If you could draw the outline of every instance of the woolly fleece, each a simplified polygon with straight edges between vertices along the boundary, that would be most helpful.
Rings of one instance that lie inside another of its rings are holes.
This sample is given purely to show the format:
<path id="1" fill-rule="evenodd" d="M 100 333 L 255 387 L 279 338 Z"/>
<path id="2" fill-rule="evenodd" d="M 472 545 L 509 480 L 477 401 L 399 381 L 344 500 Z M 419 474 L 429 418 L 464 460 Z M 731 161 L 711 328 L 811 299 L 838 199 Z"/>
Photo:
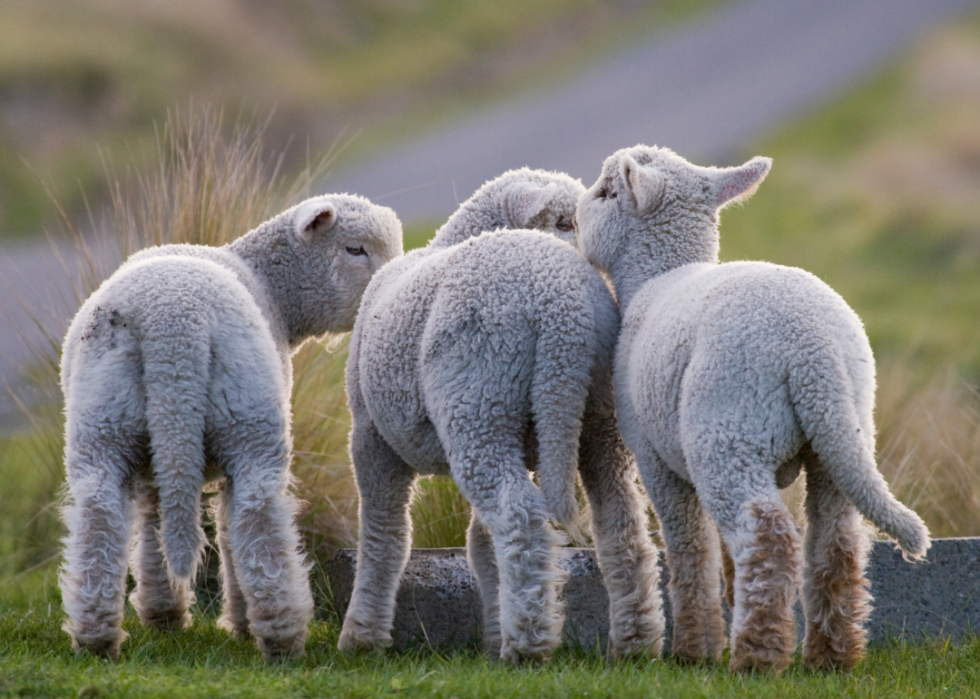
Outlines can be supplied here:
<path id="1" fill-rule="evenodd" d="M 769 172 L 771 160 L 758 157 L 737 168 L 697 168 L 668 149 L 640 146 L 617 152 L 605 161 L 600 178 L 580 199 L 577 211 L 579 243 L 587 258 L 610 274 L 624 315 L 614 379 L 620 429 L 637 462 L 661 523 L 672 571 L 670 589 L 676 617 L 674 648 L 691 658 L 719 657 L 722 645 L 717 569 L 720 564 L 717 540 L 703 523 L 705 511 L 719 528 L 736 567 L 731 668 L 780 669 L 790 662 L 795 636 L 790 608 L 801 580 L 802 544 L 776 489 L 792 483 L 803 466 L 807 469 L 809 526 L 807 537 L 807 649 L 813 649 L 817 627 L 837 645 L 836 650 L 804 656 L 809 665 L 851 668 L 863 651 L 864 637 L 859 628 L 870 607 L 863 571 L 868 542 L 854 508 L 891 536 L 911 557 L 922 558 L 930 544 L 922 519 L 893 498 L 875 465 L 874 361 L 861 321 L 842 298 L 816 277 L 802 270 L 760 262 L 718 263 L 718 217 L 721 207 L 749 196 Z M 835 567 L 826 561 L 848 561 Z"/>
<path id="2" fill-rule="evenodd" d="M 72 644 L 115 659 L 126 633 L 120 628 L 135 500 L 139 517 L 131 566 L 138 585 L 130 598 L 143 622 L 166 628 L 188 625 L 194 577 L 206 539 L 201 528 L 200 495 L 205 481 L 223 478 L 216 513 L 223 580 L 224 612 L 219 624 L 236 633 L 252 632 L 266 657 L 301 655 L 313 608 L 307 573 L 293 519 L 295 506 L 289 493 L 291 355 L 307 338 L 351 329 L 361 295 L 374 271 L 402 252 L 402 226 L 393 212 L 354 195 L 331 195 L 312 198 L 275 217 L 226 247 L 175 245 L 147 249 L 132 256 L 81 306 L 64 340 L 61 376 L 66 408 L 67 535 L 60 581 Z"/>
<path id="3" fill-rule="evenodd" d="M 523 169 L 511 171 L 484 185 L 449 219 L 426 248 L 412 252 L 382 269 L 366 290 L 351 343 L 346 377 L 353 420 L 351 451 L 361 500 L 358 563 L 353 593 L 339 641 L 340 649 L 390 645 L 395 593 L 410 547 L 409 501 L 416 474 L 450 474 L 474 508 L 467 549 L 484 600 L 484 640 L 490 652 L 510 661 L 547 658 L 559 642 L 563 616 L 557 597 L 562 575 L 552 559 L 557 538 L 547 522 L 549 515 L 567 525 L 576 523 L 575 485 L 580 435 L 583 441 L 582 477 L 592 508 L 600 555 L 610 586 L 614 651 L 622 654 L 659 653 L 663 619 L 654 583 L 656 552 L 649 540 L 633 465 L 615 429 L 610 366 L 619 323 L 617 307 L 602 277 L 565 240 L 572 240 L 574 207 L 583 186 L 565 175 Z M 540 489 L 528 478 L 530 469 L 538 470 Z M 500 229 L 532 226 L 548 232 Z"/>

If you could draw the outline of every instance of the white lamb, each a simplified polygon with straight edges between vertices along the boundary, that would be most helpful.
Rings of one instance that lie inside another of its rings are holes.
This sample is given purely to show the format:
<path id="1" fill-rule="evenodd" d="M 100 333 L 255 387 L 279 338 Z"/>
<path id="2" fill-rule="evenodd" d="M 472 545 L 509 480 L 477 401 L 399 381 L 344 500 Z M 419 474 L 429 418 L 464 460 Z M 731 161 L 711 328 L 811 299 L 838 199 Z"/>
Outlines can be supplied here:
<path id="1" fill-rule="evenodd" d="M 549 516 L 566 525 L 576 522 L 575 480 L 578 469 L 593 512 L 593 529 L 610 599 L 612 649 L 617 654 L 660 654 L 664 622 L 656 582 L 656 551 L 649 537 L 633 463 L 616 430 L 611 385 L 611 364 L 619 323 L 617 307 L 601 276 L 572 246 L 554 237 L 572 239 L 574 206 L 583 186 L 565 175 L 523 169 L 511 171 L 484 185 L 448 220 L 428 246 L 386 266 L 368 285 L 353 333 L 347 370 L 348 392 L 353 421 L 351 451 L 360 497 L 360 536 L 354 589 L 339 641 L 341 650 L 390 645 L 397 586 L 409 554 L 411 488 L 418 474 L 451 474 L 474 509 L 467 543 L 470 564 L 478 580 L 484 607 L 484 641 L 490 651 L 509 661 L 546 659 L 560 642 L 563 614 L 558 598 L 562 576 L 554 561 L 555 534 L 548 524 Z M 531 482 L 529 470 L 538 469 L 540 489 Z M 529 230 L 498 230 L 533 227 L 555 235 Z"/>
<path id="2" fill-rule="evenodd" d="M 225 479 L 217 499 L 216 521 L 223 582 L 223 614 L 218 625 L 239 635 L 250 631 L 266 657 L 302 655 L 313 604 L 289 494 L 291 354 L 309 337 L 351 330 L 361 295 L 374 271 L 402 252 L 402 226 L 393 212 L 354 195 L 315 196 L 266 222 L 224 248 L 175 245 L 146 249 L 130 257 L 83 305 L 70 326 L 63 346 L 62 383 L 66 404 L 66 465 L 69 497 L 63 513 L 68 528 L 60 583 L 73 647 L 116 659 L 126 634 L 121 628 L 134 503 L 139 513 L 137 543 L 130 563 L 137 587 L 129 598 L 143 623 L 165 628 L 185 627 L 191 622 L 192 586 L 206 539 L 201 527 L 200 494 L 206 480 Z"/>
<path id="3" fill-rule="evenodd" d="M 713 519 L 733 557 L 735 573 L 730 669 L 782 669 L 789 664 L 796 642 L 792 605 L 799 588 L 802 564 L 800 536 L 777 491 L 807 471 L 807 511 L 804 663 L 810 667 L 851 669 L 861 657 L 867 640 L 862 626 L 871 609 L 865 570 L 869 543 L 859 512 L 895 539 L 910 556 L 921 559 L 931 543 L 922 519 L 894 499 L 876 468 L 873 411 L 875 383 L 873 356 L 859 318 L 834 291 L 807 271 L 760 262 L 718 263 L 718 215 L 721 207 L 749 196 L 768 173 L 772 161 L 758 156 L 739 168 L 698 168 L 667 149 L 638 146 L 617 152 L 605 161 L 599 180 L 581 197 L 577 211 L 579 241 L 585 256 L 611 275 L 624 316 L 613 375 L 619 426 L 637 461 L 661 523 L 671 572 L 669 589 L 674 617 L 673 653 L 687 659 L 719 659 L 725 641 L 719 593 L 719 545 Z"/>

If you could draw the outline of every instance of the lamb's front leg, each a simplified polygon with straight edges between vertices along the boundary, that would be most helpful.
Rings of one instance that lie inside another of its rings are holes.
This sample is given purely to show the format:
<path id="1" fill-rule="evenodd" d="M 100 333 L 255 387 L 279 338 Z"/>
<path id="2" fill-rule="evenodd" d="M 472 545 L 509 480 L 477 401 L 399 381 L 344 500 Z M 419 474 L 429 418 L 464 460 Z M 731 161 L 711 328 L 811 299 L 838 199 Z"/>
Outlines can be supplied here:
<path id="1" fill-rule="evenodd" d="M 477 511 L 473 510 L 471 521 L 467 534 L 467 548 L 469 564 L 478 582 L 483 604 L 483 641 L 485 649 L 491 657 L 499 657 L 501 646 L 500 610 L 499 601 L 499 575 L 491 533 L 480 519 Z"/>
<path id="2" fill-rule="evenodd" d="M 416 473 L 394 452 L 370 421 L 355 420 L 351 438 L 351 452 L 360 499 L 360 528 L 355 579 L 350 604 L 347 610 L 338 643 L 339 650 L 367 649 L 390 646 L 398 585 L 410 553 L 411 527 L 409 508 Z"/>
<path id="3" fill-rule="evenodd" d="M 186 628 L 191 624 L 192 620 L 189 610 L 195 599 L 190 579 L 170 579 L 160 537 L 161 523 L 159 508 L 159 493 L 155 486 L 148 483 L 139 483 L 133 487 L 139 518 L 136 545 L 131 558 L 131 568 L 137 585 L 128 599 L 136 610 L 142 623 L 166 630 Z"/>
<path id="4" fill-rule="evenodd" d="M 610 603 L 610 649 L 614 657 L 647 656 L 659 657 L 662 653 L 665 622 L 659 585 L 658 553 L 648 531 L 645 501 L 635 483 L 636 473 L 632 459 L 617 430 L 610 402 L 607 410 L 601 410 L 591 398 L 584 418 L 580 454 L 580 473 L 592 513 L 592 526 L 599 562 Z"/>
<path id="5" fill-rule="evenodd" d="M 221 485 L 220 490 L 215 499 L 216 542 L 219 550 L 220 572 L 222 592 L 222 613 L 216 625 L 237 637 L 244 636 L 248 631 L 247 604 L 235 570 L 235 556 L 229 534 L 230 519 L 232 507 L 230 483 L 226 482 Z"/>
<path id="6" fill-rule="evenodd" d="M 640 462 L 645 484 L 654 505 L 666 546 L 667 563 L 670 571 L 669 591 L 673 618 L 672 655 L 686 661 L 719 661 L 726 642 L 724 621 L 721 604 L 720 553 L 716 528 L 703 509 L 693 485 L 680 478 L 655 454 L 646 454 Z"/>

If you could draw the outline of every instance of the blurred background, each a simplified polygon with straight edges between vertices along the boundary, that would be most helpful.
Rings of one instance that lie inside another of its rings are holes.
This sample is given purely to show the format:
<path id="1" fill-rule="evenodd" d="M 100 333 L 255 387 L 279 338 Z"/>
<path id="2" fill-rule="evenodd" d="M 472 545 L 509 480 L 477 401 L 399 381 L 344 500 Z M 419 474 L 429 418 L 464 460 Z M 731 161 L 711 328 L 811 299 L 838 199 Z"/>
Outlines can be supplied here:
<path id="1" fill-rule="evenodd" d="M 839 291 L 864 320 L 879 364 L 878 423 L 881 467 L 898 495 L 923 515 L 937 536 L 980 535 L 980 168 L 980 0 L 653 0 L 497 0 L 281 0 L 275 4 L 249 0 L 4 0 L 0 8 L 0 359 L 0 576 L 53 570 L 60 531 L 56 506 L 62 474 L 57 362 L 61 337 L 78 304 L 130 251 L 153 242 L 224 243 L 306 194 L 350 190 L 395 208 L 406 225 L 406 247 L 423 245 L 442 221 L 485 180 L 521 165 L 563 170 L 591 185 L 608 153 L 639 142 L 668 146 L 701 165 L 732 165 L 758 154 L 774 157 L 774 169 L 754 198 L 721 218 L 722 259 L 760 259 L 807 268 Z M 296 468 L 307 504 L 303 527 L 318 559 L 356 538 L 356 501 L 345 444 L 349 424 L 342 384 L 346 347 L 342 339 L 328 348 L 309 344 L 295 357 Z M 423 481 L 415 509 L 415 545 L 459 545 L 466 529 L 466 506 L 448 481 Z"/>

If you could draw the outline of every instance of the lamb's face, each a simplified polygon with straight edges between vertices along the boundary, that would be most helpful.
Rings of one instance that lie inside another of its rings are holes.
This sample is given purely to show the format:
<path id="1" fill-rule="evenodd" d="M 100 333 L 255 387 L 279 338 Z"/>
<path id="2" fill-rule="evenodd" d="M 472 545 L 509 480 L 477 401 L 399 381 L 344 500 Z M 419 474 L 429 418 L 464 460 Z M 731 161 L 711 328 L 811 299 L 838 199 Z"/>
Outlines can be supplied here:
<path id="1" fill-rule="evenodd" d="M 535 229 L 549 233 L 574 245 L 574 218 L 576 203 L 584 188 L 580 182 L 566 174 L 522 168 L 508 171 L 483 185 L 468 199 L 459 208 L 440 229 L 431 244 L 437 247 L 457 244 L 482 233 L 503 229 Z"/>
<path id="2" fill-rule="evenodd" d="M 571 244 L 575 245 L 575 212 L 578 199 L 585 190 L 581 182 L 563 173 L 524 169 L 507 172 L 498 179 L 503 196 L 507 227 L 517 229 L 534 229 L 551 234 Z"/>
<path id="3" fill-rule="evenodd" d="M 718 169 L 695 166 L 668 149 L 640 145 L 617 152 L 605 160 L 599 180 L 580 197 L 577 208 L 578 244 L 586 258 L 603 269 L 610 269 L 627 250 L 630 240 L 641 236 L 652 254 L 670 254 L 679 250 L 710 250 L 716 247 L 718 213 L 726 204 L 748 197 L 764 178 L 771 164 L 768 158 L 755 158 L 739 168 Z"/>
<path id="4" fill-rule="evenodd" d="M 320 335 L 329 332 L 345 332 L 352 329 L 361 297 L 374 273 L 387 262 L 403 254 L 402 229 L 400 221 L 391 209 L 373 204 L 362 197 L 351 195 L 328 195 L 308 200 L 294 209 L 292 217 L 294 244 L 299 247 L 297 256 L 300 266 L 301 314 L 306 318 L 309 334 Z"/>

